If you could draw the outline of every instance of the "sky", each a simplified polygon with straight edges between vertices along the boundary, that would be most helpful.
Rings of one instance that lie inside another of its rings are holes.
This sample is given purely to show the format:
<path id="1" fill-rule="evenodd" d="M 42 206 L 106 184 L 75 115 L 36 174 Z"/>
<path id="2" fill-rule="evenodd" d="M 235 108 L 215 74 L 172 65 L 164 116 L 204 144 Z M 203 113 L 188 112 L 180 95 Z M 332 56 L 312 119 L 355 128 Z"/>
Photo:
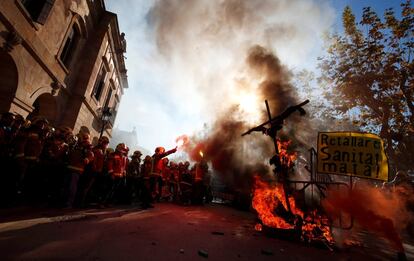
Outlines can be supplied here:
<path id="1" fill-rule="evenodd" d="M 274 53 L 289 70 L 298 71 L 302 69 L 315 70 L 317 63 L 317 57 L 323 55 L 324 40 L 323 36 L 326 32 L 341 31 L 341 12 L 346 5 L 350 5 L 358 20 L 364 6 L 370 6 L 381 15 L 386 7 L 393 7 L 398 10 L 400 1 L 390 0 L 248 0 L 106 0 L 106 8 L 118 15 L 120 30 L 126 34 L 127 45 L 126 64 L 128 71 L 129 87 L 123 95 L 115 124 L 117 128 L 128 131 L 136 127 L 139 145 L 151 152 L 158 146 L 173 148 L 177 137 L 184 134 L 191 136 L 201 132 L 230 106 L 238 103 L 249 122 L 257 122 L 259 111 L 264 110 L 263 97 L 257 97 L 255 93 L 259 79 L 250 76 L 246 63 L 247 52 L 254 45 L 263 46 Z"/>

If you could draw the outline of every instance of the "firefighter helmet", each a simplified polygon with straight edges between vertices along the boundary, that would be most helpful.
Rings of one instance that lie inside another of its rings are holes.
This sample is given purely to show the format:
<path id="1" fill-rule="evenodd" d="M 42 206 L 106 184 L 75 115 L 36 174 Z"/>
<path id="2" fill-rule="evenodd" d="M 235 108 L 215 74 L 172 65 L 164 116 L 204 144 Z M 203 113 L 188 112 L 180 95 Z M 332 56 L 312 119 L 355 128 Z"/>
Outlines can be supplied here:
<path id="1" fill-rule="evenodd" d="M 49 124 L 48 120 L 46 118 L 40 117 L 36 117 L 32 119 L 32 125 L 37 125 L 35 126 L 43 127 Z"/>
<path id="2" fill-rule="evenodd" d="M 165 148 L 163 147 L 158 147 L 155 149 L 155 153 L 160 154 L 165 152 Z"/>
<path id="3" fill-rule="evenodd" d="M 115 151 L 122 153 L 125 153 L 127 151 L 127 147 L 126 147 L 125 143 L 119 143 L 116 147 Z"/>
<path id="4" fill-rule="evenodd" d="M 134 151 L 133 156 L 132 154 L 131 158 L 140 158 L 142 154 L 140 151 Z"/>

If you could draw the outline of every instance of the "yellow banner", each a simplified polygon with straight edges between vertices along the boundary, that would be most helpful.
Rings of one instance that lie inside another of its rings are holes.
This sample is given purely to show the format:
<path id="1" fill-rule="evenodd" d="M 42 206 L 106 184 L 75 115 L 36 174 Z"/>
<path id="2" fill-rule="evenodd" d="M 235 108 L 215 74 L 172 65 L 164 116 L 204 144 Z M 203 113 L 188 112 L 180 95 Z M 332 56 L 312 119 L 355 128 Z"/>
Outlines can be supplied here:
<path id="1" fill-rule="evenodd" d="M 368 133 L 348 132 L 319 132 L 317 150 L 318 155 L 317 159 L 317 171 L 320 173 L 357 176 L 356 177 L 375 179 L 384 181 L 388 181 L 388 161 L 384 149 L 384 145 L 382 139 L 377 135 Z"/>

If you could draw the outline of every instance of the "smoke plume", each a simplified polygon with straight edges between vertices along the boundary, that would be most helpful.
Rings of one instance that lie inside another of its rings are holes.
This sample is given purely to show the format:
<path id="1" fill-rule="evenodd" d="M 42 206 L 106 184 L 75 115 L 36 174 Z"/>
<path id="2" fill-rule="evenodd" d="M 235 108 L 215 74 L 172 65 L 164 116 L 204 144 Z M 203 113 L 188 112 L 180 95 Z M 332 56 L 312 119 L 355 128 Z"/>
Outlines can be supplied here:
<path id="1" fill-rule="evenodd" d="M 387 191 L 367 185 L 362 184 L 352 190 L 342 189 L 329 191 L 327 199 L 323 203 L 324 208 L 330 216 L 336 218 L 345 213 L 353 217 L 355 222 L 362 227 L 387 239 L 397 251 L 404 252 L 402 242 L 398 232 L 403 229 L 409 218 L 406 208 L 407 199 L 402 196 L 407 193 L 401 193 L 394 191 Z"/>
<path id="2" fill-rule="evenodd" d="M 284 64 L 297 65 L 299 60 L 306 59 L 315 43 L 316 35 L 320 35 L 332 21 L 330 16 L 319 16 L 322 12 L 331 13 L 329 8 L 325 5 L 303 0 L 291 1 L 251 1 L 233 0 L 211 1 L 174 0 L 164 1 L 160 0 L 155 3 L 148 14 L 148 20 L 155 30 L 155 40 L 160 56 L 153 58 L 163 61 L 170 72 L 171 97 L 184 109 L 201 116 L 207 124 L 203 131 L 194 135 L 186 149 L 192 160 L 200 160 L 199 151 L 203 151 L 204 157 L 223 178 L 228 183 L 240 188 L 248 188 L 253 173 L 268 173 L 268 160 L 273 152 L 271 139 L 260 134 L 256 134 L 241 138 L 241 133 L 267 119 L 264 103 L 265 98 L 269 101 L 272 115 L 276 116 L 289 106 L 299 103 L 297 91 L 291 83 L 291 73 Z M 191 97 L 190 102 L 182 101 L 184 96 Z M 299 19 L 297 13 L 304 14 Z M 278 56 L 283 57 L 283 63 Z"/>
<path id="3" fill-rule="evenodd" d="M 268 164 L 265 159 L 269 158 L 274 153 L 271 140 L 267 137 L 254 136 L 241 138 L 241 134 L 251 127 L 243 119 L 243 113 L 238 105 L 231 107 L 223 114 L 218 117 L 205 136 L 200 138 L 193 137 L 186 148 L 187 153 L 190 155 L 191 159 L 197 161 L 201 160 L 199 153 L 201 150 L 204 155 L 204 159 L 211 162 L 213 167 L 223 178 L 226 183 L 232 185 L 238 189 L 245 190 L 250 189 L 253 174 L 261 174 L 263 175 L 268 173 Z M 246 59 L 247 68 L 259 79 L 263 79 L 259 83 L 255 94 L 260 97 L 266 98 L 270 103 L 276 105 L 271 109 L 274 116 L 281 113 L 288 106 L 298 103 L 297 98 L 297 94 L 294 88 L 290 83 L 290 75 L 287 69 L 282 65 L 277 57 L 269 51 L 260 46 L 256 45 L 249 50 Z M 265 121 L 268 113 L 262 113 L 260 120 Z M 246 139 L 250 140 L 247 144 Z"/>

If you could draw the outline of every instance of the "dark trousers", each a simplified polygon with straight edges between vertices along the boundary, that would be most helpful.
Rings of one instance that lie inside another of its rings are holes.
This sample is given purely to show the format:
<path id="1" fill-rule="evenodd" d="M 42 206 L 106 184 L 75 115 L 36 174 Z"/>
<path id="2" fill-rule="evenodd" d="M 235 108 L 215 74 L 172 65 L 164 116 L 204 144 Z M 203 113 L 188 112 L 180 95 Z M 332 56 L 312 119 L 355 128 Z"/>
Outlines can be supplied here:
<path id="1" fill-rule="evenodd" d="M 24 188 L 23 192 L 27 202 L 32 203 L 37 203 L 41 200 L 41 195 L 44 191 L 45 187 L 44 182 L 44 176 L 42 172 L 41 174 L 41 169 L 37 160 L 25 160 L 24 182 L 23 180 Z"/>
<path id="2" fill-rule="evenodd" d="M 141 197 L 140 197 L 142 204 L 143 207 L 145 208 L 149 206 L 150 206 L 152 200 L 150 186 L 150 179 L 148 178 L 143 178 L 141 184 Z"/>
<path id="3" fill-rule="evenodd" d="M 97 175 L 93 188 L 95 194 L 97 199 L 97 202 L 102 203 L 103 203 L 106 198 L 106 197 L 110 190 L 112 185 L 112 179 L 107 175 L 103 173 L 100 173 L 102 174 Z"/>
<path id="4" fill-rule="evenodd" d="M 129 197 L 129 201 L 133 201 L 141 198 L 141 195 L 139 195 L 143 192 L 141 190 L 142 186 L 141 183 L 143 182 L 141 177 L 127 177 L 127 190 Z"/>
<path id="5" fill-rule="evenodd" d="M 204 185 L 202 181 L 196 181 L 193 183 L 192 198 L 192 203 L 195 204 L 203 204 L 204 192 L 205 192 Z"/>
<path id="6" fill-rule="evenodd" d="M 152 198 L 157 201 L 159 201 L 161 197 L 162 193 L 162 191 L 163 181 L 161 176 L 153 176 L 150 178 L 151 190 Z"/>
<path id="7" fill-rule="evenodd" d="M 55 164 L 57 165 L 50 165 L 47 170 L 47 199 L 50 206 L 58 206 L 62 199 L 61 198 L 63 192 L 62 191 L 64 188 L 65 175 L 64 171 L 64 167 L 61 165 Z"/>
<path id="8" fill-rule="evenodd" d="M 90 196 L 92 188 L 95 182 L 96 178 L 100 173 L 89 171 L 90 172 L 85 172 L 83 176 L 81 178 L 81 192 L 79 196 L 80 201 L 80 205 L 83 207 L 87 205 L 88 204 L 88 200 Z"/>
<path id="9" fill-rule="evenodd" d="M 14 174 L 12 170 L 12 168 L 11 161 L 12 163 L 11 157 L 7 157 L 3 155 L 1 155 L 0 162 L 0 166 L 2 170 L 0 176 L 0 207 L 5 207 L 12 206 L 15 200 L 16 196 L 16 188 L 17 190 L 16 183 L 16 179 Z"/>
<path id="10" fill-rule="evenodd" d="M 69 171 L 67 174 L 65 183 L 66 185 L 65 200 L 66 198 L 66 207 L 73 207 L 75 200 L 77 192 L 79 179 L 81 174 L 80 173 L 80 172 L 73 171 Z"/>
<path id="11" fill-rule="evenodd" d="M 124 181 L 124 178 L 120 178 L 116 177 L 111 179 L 110 190 L 109 190 L 107 195 L 103 202 L 104 204 L 108 204 L 112 203 L 116 195 L 116 194 Z"/>

